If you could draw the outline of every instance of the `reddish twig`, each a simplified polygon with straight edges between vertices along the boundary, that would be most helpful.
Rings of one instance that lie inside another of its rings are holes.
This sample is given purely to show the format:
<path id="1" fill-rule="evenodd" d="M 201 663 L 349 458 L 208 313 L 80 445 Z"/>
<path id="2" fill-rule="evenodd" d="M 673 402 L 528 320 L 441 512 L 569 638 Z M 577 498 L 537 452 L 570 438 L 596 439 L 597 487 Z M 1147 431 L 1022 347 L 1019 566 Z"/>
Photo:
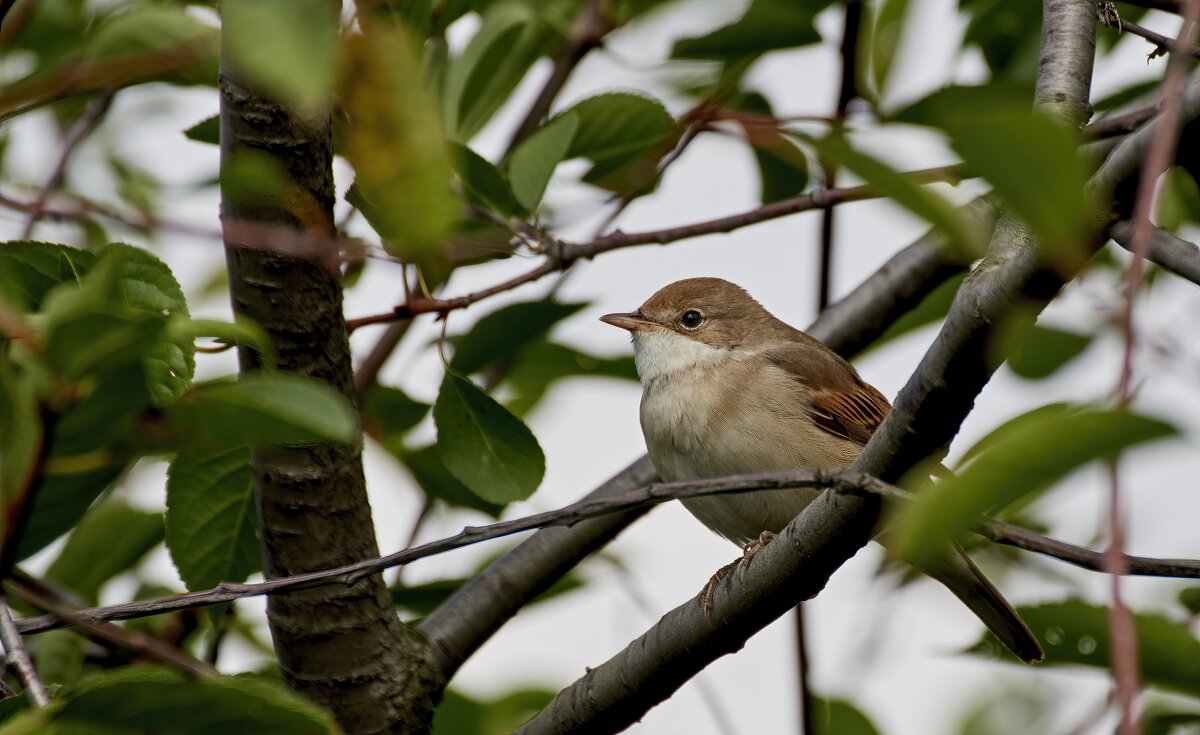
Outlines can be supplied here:
<path id="1" fill-rule="evenodd" d="M 744 227 L 794 214 L 883 196 L 875 187 L 865 185 L 845 188 L 823 190 L 776 202 L 741 213 L 698 223 L 659 230 L 628 233 L 618 231 L 585 243 L 567 243 L 545 235 L 531 236 L 544 241 L 540 248 L 547 258 L 536 268 L 491 287 L 454 298 L 436 299 L 419 298 L 383 313 L 346 320 L 349 331 L 372 324 L 386 323 L 427 313 L 443 314 L 467 307 L 479 301 L 535 281 L 578 260 L 591 258 L 602 253 L 627 247 L 651 244 L 661 245 L 703 235 L 725 233 Z M 909 172 L 908 176 L 916 182 L 927 183 L 960 180 L 963 175 L 961 166 L 955 165 Z"/>
<path id="2" fill-rule="evenodd" d="M 1132 217 L 1132 248 L 1134 256 L 1128 268 L 1125 286 L 1125 301 L 1121 322 L 1125 344 L 1120 376 L 1116 390 L 1119 406 L 1127 406 L 1132 398 L 1133 357 L 1138 343 L 1132 314 L 1137 291 L 1141 283 L 1154 229 L 1150 219 L 1157 179 L 1175 157 L 1182 118 L 1180 99 L 1183 93 L 1186 68 L 1185 54 L 1172 51 L 1164 81 L 1158 134 L 1150 143 L 1140 174 Z M 1119 731 L 1122 735 L 1136 735 L 1141 732 L 1140 716 L 1136 708 L 1140 690 L 1137 637 L 1132 615 L 1122 600 L 1120 578 L 1127 570 L 1122 549 L 1122 527 L 1120 509 L 1119 469 L 1115 459 L 1111 467 L 1111 485 L 1108 509 L 1109 545 L 1105 557 L 1105 566 L 1112 579 L 1109 618 L 1112 641 L 1112 668 L 1121 715 Z M 1183 25 L 1171 49 L 1187 49 L 1193 45 L 1200 16 L 1200 0 L 1185 0 Z"/>
<path id="3" fill-rule="evenodd" d="M 110 107 L 117 90 L 113 88 L 106 91 L 91 104 L 84 113 L 71 127 L 65 135 L 59 156 L 51 173 L 33 201 L 30 215 L 20 239 L 29 239 L 35 226 L 42 216 L 48 198 L 53 190 L 60 185 L 64 177 L 69 159 L 78 146 L 98 125 Z"/>

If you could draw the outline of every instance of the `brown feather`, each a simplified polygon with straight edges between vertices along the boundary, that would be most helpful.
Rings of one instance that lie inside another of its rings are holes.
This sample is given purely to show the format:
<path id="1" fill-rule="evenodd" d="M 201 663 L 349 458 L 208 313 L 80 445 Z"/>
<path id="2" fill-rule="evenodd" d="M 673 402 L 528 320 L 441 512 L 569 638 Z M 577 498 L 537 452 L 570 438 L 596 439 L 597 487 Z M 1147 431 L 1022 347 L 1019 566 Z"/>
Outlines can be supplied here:
<path id="1" fill-rule="evenodd" d="M 806 388 L 808 393 L 807 413 L 818 427 L 834 436 L 865 445 L 889 411 L 891 405 L 878 390 L 863 381 L 849 363 L 817 341 L 806 337 L 806 341 L 779 344 L 765 351 L 767 358 Z"/>

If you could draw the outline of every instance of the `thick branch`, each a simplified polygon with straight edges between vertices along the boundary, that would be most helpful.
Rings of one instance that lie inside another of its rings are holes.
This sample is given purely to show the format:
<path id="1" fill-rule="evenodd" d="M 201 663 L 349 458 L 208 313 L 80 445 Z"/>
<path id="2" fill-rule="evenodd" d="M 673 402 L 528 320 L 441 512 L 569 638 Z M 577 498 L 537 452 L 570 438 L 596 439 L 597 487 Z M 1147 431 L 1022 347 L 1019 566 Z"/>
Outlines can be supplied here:
<path id="1" fill-rule="evenodd" d="M 353 401 L 352 366 L 343 312 L 338 249 L 327 244 L 318 256 L 306 258 L 276 251 L 254 224 L 292 231 L 293 239 L 315 236 L 315 242 L 334 243 L 333 145 L 330 108 L 299 111 L 273 100 L 241 75 L 227 48 L 223 49 L 220 81 L 222 170 L 228 170 L 240 159 L 270 159 L 287 178 L 287 191 L 268 196 L 236 185 L 232 177 L 222 177 L 222 215 L 234 313 L 260 325 L 272 339 L 280 369 L 314 377 Z M 268 599 L 267 616 L 282 677 L 290 687 L 330 709 L 346 735 L 427 731 L 443 684 L 426 659 L 427 643 L 398 619 L 380 574 L 360 575 L 346 585 L 313 588 Z M 360 446 L 315 445 L 256 449 L 252 454 L 265 576 L 269 581 L 375 558 L 379 554 L 364 478 Z M 260 355 L 244 348 L 239 355 L 243 372 L 260 368 Z M 337 36 L 337 12 L 329 13 L 326 33 Z"/>
<path id="2" fill-rule="evenodd" d="M 1146 254 L 1148 260 L 1200 286 L 1200 249 L 1196 244 L 1178 237 L 1164 229 L 1155 227 L 1152 231 Z M 1130 221 L 1124 220 L 1111 225 L 1109 232 L 1112 239 L 1125 249 L 1134 252 L 1133 241 L 1133 227 Z"/>
<path id="3" fill-rule="evenodd" d="M 800 601 L 819 593 L 831 575 L 870 539 L 879 513 L 878 499 L 826 492 L 810 505 L 739 575 L 730 575 L 719 585 L 710 617 L 692 603 L 675 609 L 626 649 L 566 688 L 519 733 L 614 732 L 630 725 L 718 656 L 737 650 L 754 634 Z M 1002 215 L 985 260 L 964 283 L 937 339 L 852 468 L 890 482 L 949 443 L 993 371 L 992 326 L 1020 300 L 1040 308 L 1056 293 L 1062 281 L 1042 268 L 1036 245 L 1014 219 Z M 1043 41 L 1037 93 L 1046 113 L 1066 118 L 1086 110 L 1094 50 L 1094 7 L 1083 0 L 1048 0 L 1043 26 Z"/>

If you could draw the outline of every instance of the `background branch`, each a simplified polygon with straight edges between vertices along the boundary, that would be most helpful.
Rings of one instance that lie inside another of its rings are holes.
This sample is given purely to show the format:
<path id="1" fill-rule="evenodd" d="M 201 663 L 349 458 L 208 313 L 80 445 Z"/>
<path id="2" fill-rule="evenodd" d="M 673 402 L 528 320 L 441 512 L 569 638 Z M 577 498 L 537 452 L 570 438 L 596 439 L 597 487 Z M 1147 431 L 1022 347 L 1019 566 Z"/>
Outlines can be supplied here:
<path id="1" fill-rule="evenodd" d="M 33 706 L 43 707 L 49 704 L 49 697 L 35 670 L 32 662 L 22 642 L 20 634 L 13 620 L 6 596 L 0 593 L 0 642 L 3 646 L 8 661 Z"/>

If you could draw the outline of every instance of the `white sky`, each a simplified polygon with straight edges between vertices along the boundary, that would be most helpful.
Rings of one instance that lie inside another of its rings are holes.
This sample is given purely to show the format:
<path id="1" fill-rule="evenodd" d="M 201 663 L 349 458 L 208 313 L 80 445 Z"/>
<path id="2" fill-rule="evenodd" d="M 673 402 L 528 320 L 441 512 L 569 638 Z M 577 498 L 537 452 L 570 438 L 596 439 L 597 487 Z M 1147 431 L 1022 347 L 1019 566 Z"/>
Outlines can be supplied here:
<path id="1" fill-rule="evenodd" d="M 935 583 L 923 581 L 896 592 L 874 578 L 879 552 L 872 546 L 846 565 L 808 608 L 813 687 L 819 694 L 851 698 L 887 733 L 899 735 L 954 732 L 964 712 L 983 695 L 1017 687 L 1060 701 L 1050 720 L 1028 725 L 1033 732 L 1069 730 L 1106 697 L 1107 680 L 1095 670 L 1023 670 L 953 653 L 979 636 L 979 623 Z M 527 611 L 510 623 L 463 668 L 454 685 L 485 697 L 526 685 L 559 689 L 611 656 L 668 610 L 694 596 L 714 570 L 740 554 L 673 504 L 639 521 L 604 552 L 621 566 L 594 560 L 584 566 L 588 587 Z M 602 313 L 631 309 L 670 280 L 699 275 L 719 276 L 742 284 L 779 317 L 800 327 L 814 319 L 819 214 L 808 213 L 723 235 L 611 253 L 576 269 L 561 297 L 592 304 L 554 331 L 555 338 L 605 355 L 629 350 L 626 335 L 595 320 Z M 1133 554 L 1200 557 L 1194 527 L 1200 459 L 1193 446 L 1200 408 L 1197 379 L 1200 290 L 1165 276 L 1138 305 L 1138 322 L 1144 333 L 1175 342 L 1184 358 L 1140 360 L 1138 409 L 1173 421 L 1190 436 L 1133 455 L 1124 464 L 1124 494 L 1131 508 L 1128 547 Z M 89 195 L 112 199 L 111 185 L 101 173 L 105 142 L 173 185 L 165 204 L 171 218 L 217 227 L 217 193 L 187 186 L 216 174 L 217 149 L 185 140 L 179 131 L 218 109 L 213 90 L 180 90 L 155 85 L 123 92 L 101 133 L 79 151 L 70 184 Z M 574 501 L 644 451 L 637 420 L 638 387 L 634 383 L 573 379 L 556 385 L 529 421 L 548 457 L 546 481 L 530 501 L 512 506 L 506 518 L 552 508 Z M 761 632 L 739 653 L 720 660 L 629 731 L 655 735 L 720 733 L 703 701 L 715 698 L 738 733 L 796 731 L 793 625 L 790 615 Z M 703 135 L 669 171 L 658 192 L 635 203 L 617 223 L 625 230 L 654 229 L 737 212 L 757 205 L 757 174 L 745 145 L 729 137 Z M 738 13 L 729 3 L 682 3 L 614 36 L 607 51 L 590 54 L 563 91 L 559 107 L 598 91 L 623 87 L 657 94 L 676 115 L 687 108 L 654 73 L 674 38 L 700 32 Z M 1121 345 L 1110 329 L 1082 356 L 1050 380 L 1029 383 L 1003 368 L 983 393 L 953 447 L 952 458 L 1005 419 L 1052 400 L 1102 400 L 1116 383 Z M 956 58 L 962 26 L 952 0 L 916 2 L 890 92 L 891 101 L 915 98 L 947 82 L 982 80 L 983 64 L 974 52 Z M 826 44 L 772 55 L 750 75 L 782 114 L 829 114 L 836 96 L 840 10 L 819 17 Z M 843 295 L 898 249 L 925 231 L 924 225 L 886 201 L 843 206 L 837 221 L 835 292 Z M 381 549 L 386 553 L 401 544 L 419 507 L 419 493 L 403 470 L 381 451 L 368 447 L 367 472 Z M 1037 504 L 1060 538 L 1094 544 L 1108 480 L 1094 467 L 1074 475 Z M 440 365 L 428 345 L 434 330 L 426 319 L 383 370 L 382 380 L 431 401 L 440 379 Z M 44 113 L 15 121 L 6 179 L 42 182 L 58 152 Z M 1100 576 L 1058 565 L 1061 582 L 1024 572 L 996 580 L 1015 603 L 1078 595 L 1102 603 L 1108 582 Z M 857 361 L 863 376 L 892 398 L 902 386 L 936 331 L 929 327 Z M 855 136 L 864 147 L 901 167 L 922 168 L 953 160 L 935 137 L 912 129 Z M 191 295 L 222 265 L 219 243 L 164 236 L 158 250 Z M 1097 276 L 1069 287 L 1044 318 L 1088 330 L 1104 320 L 1097 306 L 1117 303 L 1112 282 Z M 1145 63 L 1146 45 L 1130 37 L 1095 71 L 1094 98 L 1163 72 L 1164 62 Z M 348 317 L 389 309 L 400 293 L 399 272 L 377 261 L 347 297 Z M 560 232 L 565 238 L 586 237 L 604 211 L 599 193 L 570 184 L 551 186 L 549 203 L 576 223 Z M 493 159 L 550 69 L 543 59 L 507 109 L 472 144 Z M 464 573 L 500 546 L 491 544 L 419 562 L 404 573 L 411 582 Z M 531 266 L 519 258 L 456 273 L 446 292 L 453 295 L 497 282 Z M 1142 579 L 1125 585 L 1138 609 L 1170 609 L 1182 582 Z M 162 507 L 163 466 L 141 467 L 123 492 L 143 505 Z M 537 298 L 549 285 L 538 283 L 451 318 L 452 333 L 507 301 Z M 448 535 L 483 518 L 467 513 L 436 514 L 423 528 L 421 541 Z M 179 585 L 165 552 L 146 561 L 145 574 Z M 196 316 L 227 318 L 227 302 L 192 295 Z M 233 370 L 231 356 L 199 356 L 202 377 Z M 18 237 L 23 220 L 12 212 L 0 212 L 0 237 Z M 230 651 L 223 664 L 232 671 L 255 663 L 250 651 Z M 352 343 L 360 356 L 374 343 L 379 327 L 357 332 Z M 63 227 L 40 224 L 35 237 L 50 240 L 68 237 Z M 125 600 L 132 583 L 117 583 L 106 591 L 105 602 Z M 1174 34 L 1170 18 L 1151 15 L 1144 24 Z M 979 190 L 965 186 L 943 192 L 961 202 Z M 245 616 L 261 615 L 261 599 L 242 603 Z M 455 27 L 454 39 L 471 32 L 472 18 Z M 348 169 L 338 168 L 339 194 L 349 183 Z M 1112 731 L 1108 720 L 1091 732 Z"/>

